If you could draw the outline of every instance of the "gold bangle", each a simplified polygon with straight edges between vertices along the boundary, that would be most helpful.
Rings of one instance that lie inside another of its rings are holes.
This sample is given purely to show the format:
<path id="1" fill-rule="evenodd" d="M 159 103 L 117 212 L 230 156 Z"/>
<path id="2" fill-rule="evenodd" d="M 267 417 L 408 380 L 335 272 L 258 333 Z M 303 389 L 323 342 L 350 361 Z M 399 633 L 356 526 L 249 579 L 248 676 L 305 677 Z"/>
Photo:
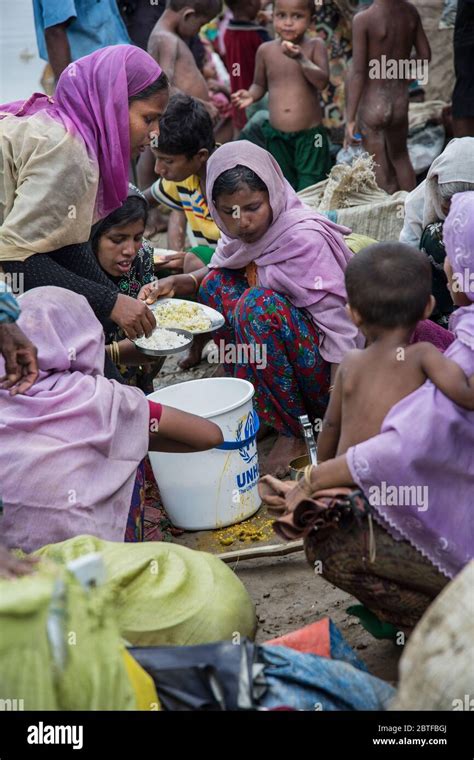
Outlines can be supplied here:
<path id="1" fill-rule="evenodd" d="M 297 481 L 301 488 L 310 496 L 311 496 L 313 488 L 311 481 L 311 472 L 313 468 L 313 465 L 309 464 L 304 469 L 300 470 L 297 476 Z"/>
<path id="2" fill-rule="evenodd" d="M 119 345 L 117 341 L 113 341 L 110 345 L 110 348 L 111 358 L 114 364 L 118 365 L 120 362 L 120 352 Z"/>
<path id="3" fill-rule="evenodd" d="M 194 274 L 190 273 L 187 273 L 193 280 L 195 284 L 195 292 L 197 292 L 199 288 L 199 284 L 197 279 Z"/>
<path id="4" fill-rule="evenodd" d="M 304 472 L 304 480 L 306 487 L 307 485 L 308 493 L 311 494 L 312 490 L 311 478 L 311 474 L 313 467 L 312 463 L 310 464 L 305 467 Z"/>
<path id="5" fill-rule="evenodd" d="M 330 386 L 328 392 L 329 394 L 332 393 L 335 387 L 335 384 L 331 385 Z"/>

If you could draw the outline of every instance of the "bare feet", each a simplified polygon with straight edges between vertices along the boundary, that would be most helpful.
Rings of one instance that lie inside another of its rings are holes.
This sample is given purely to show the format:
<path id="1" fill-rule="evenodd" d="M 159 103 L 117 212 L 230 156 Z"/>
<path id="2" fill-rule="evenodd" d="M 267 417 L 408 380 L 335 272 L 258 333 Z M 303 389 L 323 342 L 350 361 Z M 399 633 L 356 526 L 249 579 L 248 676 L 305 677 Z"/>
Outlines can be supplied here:
<path id="1" fill-rule="evenodd" d="M 262 475 L 268 474 L 279 478 L 283 478 L 288 474 L 290 461 L 295 458 L 303 455 L 307 452 L 303 439 L 286 436 L 280 434 L 268 456 L 264 460 L 260 468 Z"/>
<path id="2" fill-rule="evenodd" d="M 200 334 L 195 336 L 194 340 L 188 353 L 177 365 L 183 370 L 187 370 L 197 365 L 201 362 L 202 352 L 206 343 L 209 341 L 209 334 Z"/>

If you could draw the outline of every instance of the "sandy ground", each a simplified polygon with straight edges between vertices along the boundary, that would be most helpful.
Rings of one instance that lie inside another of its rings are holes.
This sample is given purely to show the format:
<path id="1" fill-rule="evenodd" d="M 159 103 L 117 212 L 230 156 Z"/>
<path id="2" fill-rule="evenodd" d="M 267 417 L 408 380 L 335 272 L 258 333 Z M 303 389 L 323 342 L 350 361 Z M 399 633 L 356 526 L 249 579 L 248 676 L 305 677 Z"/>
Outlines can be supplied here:
<path id="1" fill-rule="evenodd" d="M 328 615 L 374 675 L 394 683 L 397 679 L 397 664 L 403 648 L 385 640 L 378 641 L 364 630 L 357 619 L 347 613 L 345 608 L 358 602 L 352 597 L 315 574 L 307 562 L 303 552 L 281 557 L 246 560 L 231 563 L 230 566 L 245 585 L 256 606 L 259 623 L 256 641 L 262 642 L 300 628 Z M 242 543 L 237 537 L 231 545 L 223 546 L 218 539 L 222 534 L 215 531 L 187 532 L 175 540 L 182 545 L 216 554 L 256 546 L 282 543 L 272 531 L 264 506 L 256 515 L 246 522 L 262 528 L 263 540 Z M 216 367 L 202 361 L 197 369 L 184 372 L 178 369 L 176 357 L 169 357 L 155 382 L 157 388 L 184 381 L 208 376 L 214 373 Z M 264 440 L 261 445 L 268 448 L 268 441 Z"/>

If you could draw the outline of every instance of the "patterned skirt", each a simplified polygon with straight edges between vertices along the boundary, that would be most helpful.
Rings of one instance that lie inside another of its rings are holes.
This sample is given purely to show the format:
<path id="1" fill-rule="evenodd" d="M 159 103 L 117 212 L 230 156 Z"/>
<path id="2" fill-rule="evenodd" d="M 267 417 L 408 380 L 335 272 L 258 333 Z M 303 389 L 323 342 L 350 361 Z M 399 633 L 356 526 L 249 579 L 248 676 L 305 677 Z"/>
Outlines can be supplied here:
<path id="1" fill-rule="evenodd" d="M 218 347 L 218 356 L 228 375 L 250 381 L 255 387 L 254 405 L 262 423 L 285 435 L 300 436 L 298 417 L 305 413 L 314 421 L 323 418 L 329 399 L 330 368 L 320 355 L 318 332 L 308 312 L 295 307 L 283 296 L 271 290 L 260 287 L 249 287 L 244 270 L 214 269 L 204 278 L 199 293 L 199 300 L 225 315 L 226 323 L 222 329 L 212 334 Z"/>

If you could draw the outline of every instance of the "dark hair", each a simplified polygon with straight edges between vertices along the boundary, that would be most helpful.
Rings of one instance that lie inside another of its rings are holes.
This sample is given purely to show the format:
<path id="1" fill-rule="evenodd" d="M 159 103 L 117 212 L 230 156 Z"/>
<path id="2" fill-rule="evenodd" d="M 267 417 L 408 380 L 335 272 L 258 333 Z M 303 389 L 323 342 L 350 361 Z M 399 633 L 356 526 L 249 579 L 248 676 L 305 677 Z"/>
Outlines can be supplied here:
<path id="1" fill-rule="evenodd" d="M 158 151 L 172 155 L 185 155 L 187 159 L 191 159 L 199 150 L 205 148 L 211 153 L 215 147 L 215 140 L 211 118 L 203 103 L 187 95 L 177 94 L 170 99 L 167 109 L 160 120 L 160 132 L 156 147 Z"/>
<path id="2" fill-rule="evenodd" d="M 316 5 L 315 0 L 299 0 L 300 4 L 305 5 L 308 7 L 306 8 L 310 13 L 311 17 L 314 17 L 316 14 Z M 275 0 L 274 5 L 274 11 L 277 4 L 278 4 L 278 0 Z M 321 3 L 320 6 L 318 7 L 321 7 Z"/>
<path id="3" fill-rule="evenodd" d="M 248 5 L 249 5 L 249 0 L 226 0 L 226 5 L 229 9 L 233 11 L 238 10 L 246 10 Z"/>
<path id="4" fill-rule="evenodd" d="M 127 224 L 142 220 L 146 225 L 148 213 L 148 204 L 146 200 L 136 195 L 130 195 L 119 208 L 112 212 L 106 217 L 95 224 L 91 229 L 90 244 L 95 255 L 97 255 L 100 237 L 107 233 L 112 227 L 121 227 Z"/>
<path id="5" fill-rule="evenodd" d="M 141 100 L 145 100 L 151 97 L 161 91 L 168 90 L 169 88 L 169 81 L 167 76 L 163 70 L 162 72 L 154 82 L 135 95 L 130 96 L 128 100 L 129 104 L 134 101 Z"/>
<path id="6" fill-rule="evenodd" d="M 414 326 L 421 319 L 431 293 L 431 269 L 427 256 L 416 248 L 405 244 L 384 242 L 371 245 L 354 255 L 346 268 L 345 279 L 348 301 L 351 307 L 357 310 L 365 324 L 389 328 Z"/>
<path id="7" fill-rule="evenodd" d="M 250 168 L 239 164 L 233 168 L 225 171 L 219 175 L 215 181 L 212 192 L 213 201 L 215 202 L 220 195 L 225 194 L 232 194 L 238 190 L 244 184 L 248 186 L 251 190 L 258 191 L 268 191 L 268 188 L 258 175 Z"/>
<path id="8" fill-rule="evenodd" d="M 189 8 L 195 11 L 196 15 L 207 18 L 207 17 L 212 18 L 219 15 L 222 10 L 222 0 L 167 0 L 166 7 L 176 12 Z"/>

